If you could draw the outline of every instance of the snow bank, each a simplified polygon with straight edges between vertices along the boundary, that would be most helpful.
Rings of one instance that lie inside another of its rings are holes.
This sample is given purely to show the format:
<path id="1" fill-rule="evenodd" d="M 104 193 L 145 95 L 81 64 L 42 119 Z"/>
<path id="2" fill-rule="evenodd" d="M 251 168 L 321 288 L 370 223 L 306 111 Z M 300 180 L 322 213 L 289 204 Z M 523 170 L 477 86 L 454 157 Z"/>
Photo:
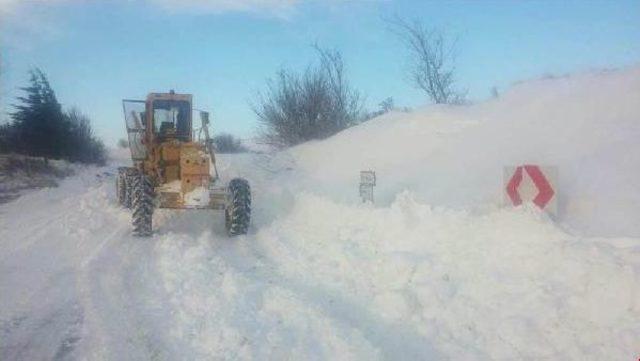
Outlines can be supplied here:
<path id="1" fill-rule="evenodd" d="M 359 329 L 373 346 L 378 347 L 385 359 L 425 359 L 430 353 L 440 359 L 582 359 L 587 355 L 594 359 L 623 359 L 635 354 L 640 321 L 640 273 L 640 251 L 637 247 L 626 247 L 623 240 L 585 240 L 565 234 L 534 208 L 497 210 L 481 216 L 428 206 L 417 202 L 409 192 L 401 193 L 387 208 L 353 207 L 310 195 L 298 196 L 291 214 L 258 234 L 259 247 L 264 247 L 266 259 L 278 260 L 282 274 L 304 275 L 297 281 L 319 295 L 301 301 L 334 303 L 331 307 L 336 318 L 347 324 L 371 324 L 372 329 Z M 406 340 L 393 339 L 398 335 L 374 335 L 379 325 L 387 325 L 390 330 L 396 327 L 424 343 L 415 345 L 409 336 Z M 294 319 L 282 327 L 305 327 Z M 360 310 L 350 309 L 350 303 L 359 304 Z"/>
<path id="2" fill-rule="evenodd" d="M 356 191 L 342 187 L 346 183 L 356 185 L 359 170 L 374 169 L 378 172 L 379 185 L 376 189 L 378 200 L 388 205 L 399 191 L 409 189 L 421 200 L 430 204 L 460 208 L 499 205 L 502 201 L 502 170 L 504 166 L 530 163 L 557 166 L 559 170 L 559 220 L 579 233 L 591 235 L 640 236 L 640 222 L 628 215 L 640 213 L 640 141 L 640 66 L 626 70 L 596 72 L 558 78 L 550 78 L 520 83 L 499 98 L 482 104 L 457 108 L 433 107 L 408 113 L 391 113 L 340 133 L 326 140 L 304 144 L 293 149 L 288 154 L 299 168 L 321 185 L 317 191 L 345 198 Z"/>
<path id="3" fill-rule="evenodd" d="M 219 167 L 224 177 L 248 176 L 254 192 L 254 232 L 233 241 L 209 242 L 219 237 L 205 233 L 195 238 L 175 233 L 161 237 L 161 270 L 172 306 L 180 312 L 171 319 L 173 342 L 193 352 L 188 358 L 205 358 L 212 354 L 243 359 L 451 359 L 455 360 L 570 359 L 625 359 L 636 357 L 640 325 L 640 239 L 621 237 L 640 235 L 633 214 L 640 214 L 637 181 L 640 149 L 636 139 L 640 134 L 640 68 L 598 73 L 521 83 L 500 98 L 484 104 L 455 108 L 439 107 L 407 113 L 390 113 L 325 140 L 308 143 L 274 155 L 248 154 L 221 157 Z M 558 166 L 560 173 L 560 220 L 552 220 L 533 206 L 502 208 L 502 167 L 525 162 Z M 358 204 L 357 193 L 359 170 L 375 169 L 378 176 L 375 206 Z"/>
<path id="4" fill-rule="evenodd" d="M 636 354 L 640 323 L 640 248 L 637 239 L 584 239 L 566 234 L 534 207 L 495 210 L 482 215 L 423 205 L 409 192 L 403 192 L 387 207 L 345 204 L 305 192 L 296 196 L 288 213 L 250 236 L 231 241 L 212 241 L 208 230 L 195 237 L 173 232 L 160 238 L 160 271 L 175 312 L 171 324 L 172 343 L 190 351 L 185 357 L 197 359 L 213 355 L 223 358 L 256 359 L 450 359 L 454 360 L 569 359 L 625 359 Z"/>

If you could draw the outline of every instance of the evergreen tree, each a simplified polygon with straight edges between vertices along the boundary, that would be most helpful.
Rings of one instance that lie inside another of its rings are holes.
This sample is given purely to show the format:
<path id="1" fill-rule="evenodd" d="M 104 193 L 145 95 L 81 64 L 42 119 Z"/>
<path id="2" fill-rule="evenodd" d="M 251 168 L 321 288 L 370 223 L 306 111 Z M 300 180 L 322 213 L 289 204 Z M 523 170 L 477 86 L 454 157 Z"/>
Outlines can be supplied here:
<path id="1" fill-rule="evenodd" d="M 16 111 L 11 114 L 17 138 L 15 145 L 18 152 L 34 156 L 39 156 L 58 159 L 65 155 L 64 137 L 66 121 L 60 105 L 45 75 L 41 70 L 36 68 L 30 71 L 30 85 L 21 89 L 27 94 L 17 98 L 22 103 L 14 106 Z"/>
<path id="2" fill-rule="evenodd" d="M 0 144 L 0 151 L 11 151 L 27 155 L 58 159 L 65 159 L 76 162 L 104 164 L 106 160 L 106 152 L 103 143 L 98 139 L 94 137 L 89 118 L 74 107 L 67 112 L 63 111 L 45 75 L 41 70 L 36 68 L 30 71 L 30 77 L 29 86 L 21 88 L 26 94 L 17 98 L 20 104 L 14 105 L 16 111 L 11 114 L 12 123 L 0 128 L 0 136 L 3 140 Z"/>
<path id="3" fill-rule="evenodd" d="M 97 163 L 102 164 L 106 161 L 104 153 L 105 153 L 104 145 L 94 137 L 89 118 L 84 114 L 75 108 L 70 108 L 65 114 L 68 129 L 65 138 L 65 158 L 73 161 L 77 161 L 85 163 Z"/>

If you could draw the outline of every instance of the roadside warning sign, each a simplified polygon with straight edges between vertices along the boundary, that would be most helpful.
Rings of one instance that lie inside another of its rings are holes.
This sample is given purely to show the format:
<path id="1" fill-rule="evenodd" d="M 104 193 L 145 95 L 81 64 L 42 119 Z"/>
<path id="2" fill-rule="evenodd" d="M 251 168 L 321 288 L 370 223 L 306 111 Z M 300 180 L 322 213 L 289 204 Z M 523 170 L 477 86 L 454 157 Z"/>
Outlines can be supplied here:
<path id="1" fill-rule="evenodd" d="M 517 206 L 525 202 L 532 202 L 540 208 L 556 215 L 557 207 L 557 199 L 555 187 L 557 176 L 557 169 L 554 167 L 544 167 L 536 165 L 523 165 L 519 166 L 504 167 L 505 193 L 507 203 Z"/>
<path id="2" fill-rule="evenodd" d="M 374 199 L 373 194 L 373 188 L 376 184 L 376 176 L 374 171 L 368 170 L 370 171 L 360 171 L 360 180 L 359 193 L 361 198 L 363 202 L 369 202 L 373 203 Z"/>

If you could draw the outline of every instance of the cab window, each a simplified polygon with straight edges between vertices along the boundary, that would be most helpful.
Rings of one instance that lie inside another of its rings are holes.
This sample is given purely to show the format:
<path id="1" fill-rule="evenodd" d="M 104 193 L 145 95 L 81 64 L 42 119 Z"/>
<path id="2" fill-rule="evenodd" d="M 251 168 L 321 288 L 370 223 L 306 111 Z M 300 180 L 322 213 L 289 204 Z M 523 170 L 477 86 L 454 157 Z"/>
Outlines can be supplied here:
<path id="1" fill-rule="evenodd" d="M 191 113 L 190 103 L 186 101 L 162 100 L 155 100 L 153 103 L 153 110 L 154 130 L 159 138 L 176 138 L 188 141 L 191 136 L 190 125 L 191 121 L 190 117 Z"/>

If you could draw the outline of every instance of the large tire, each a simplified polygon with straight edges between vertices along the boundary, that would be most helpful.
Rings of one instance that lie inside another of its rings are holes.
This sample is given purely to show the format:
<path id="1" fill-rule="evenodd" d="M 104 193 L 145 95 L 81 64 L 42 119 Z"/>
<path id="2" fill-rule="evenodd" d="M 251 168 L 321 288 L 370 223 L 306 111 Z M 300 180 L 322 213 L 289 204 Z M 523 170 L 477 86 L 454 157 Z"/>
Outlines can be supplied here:
<path id="1" fill-rule="evenodd" d="M 118 170 L 118 174 L 116 180 L 116 195 L 119 206 L 125 206 L 126 198 L 127 194 L 126 177 L 127 177 L 126 172 L 126 168 L 121 166 Z"/>
<path id="2" fill-rule="evenodd" d="M 240 178 L 236 178 L 231 180 L 228 186 L 228 192 L 229 202 L 225 210 L 225 223 L 227 231 L 230 236 L 242 235 L 248 233 L 251 215 L 251 193 L 249 184 L 247 180 Z"/>
<path id="3" fill-rule="evenodd" d="M 128 209 L 132 209 L 132 193 L 133 177 L 138 174 L 138 170 L 136 168 L 128 167 L 118 167 L 118 174 L 116 180 L 116 194 L 117 200 L 119 205 L 124 207 Z"/>
<path id="4" fill-rule="evenodd" d="M 128 209 L 131 209 L 133 206 L 133 189 L 134 177 L 139 174 L 137 168 L 126 168 L 125 172 L 124 183 L 124 199 L 123 206 Z"/>
<path id="5" fill-rule="evenodd" d="M 144 237 L 152 235 L 152 217 L 154 209 L 154 198 L 153 185 L 150 178 L 139 172 L 135 175 L 133 175 L 128 179 L 132 181 L 131 187 L 132 193 L 132 206 L 133 210 L 132 221 L 134 235 Z"/>

